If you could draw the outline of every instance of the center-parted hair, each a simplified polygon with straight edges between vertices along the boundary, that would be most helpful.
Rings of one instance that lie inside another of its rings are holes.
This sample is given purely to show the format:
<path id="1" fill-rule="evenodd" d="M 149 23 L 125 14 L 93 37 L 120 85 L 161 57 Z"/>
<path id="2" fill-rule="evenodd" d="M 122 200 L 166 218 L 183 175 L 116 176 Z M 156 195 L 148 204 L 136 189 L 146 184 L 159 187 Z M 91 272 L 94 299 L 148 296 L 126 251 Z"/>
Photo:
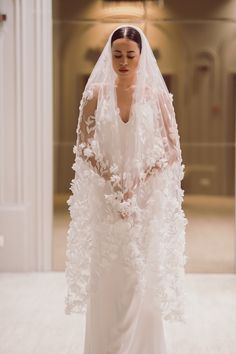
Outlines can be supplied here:
<path id="1" fill-rule="evenodd" d="M 127 26 L 123 26 L 125 27 L 118 28 L 113 34 L 111 38 L 111 45 L 116 40 L 122 38 L 126 38 L 133 41 L 137 43 L 141 54 L 142 46 L 141 36 L 140 34 L 135 28 Z"/>

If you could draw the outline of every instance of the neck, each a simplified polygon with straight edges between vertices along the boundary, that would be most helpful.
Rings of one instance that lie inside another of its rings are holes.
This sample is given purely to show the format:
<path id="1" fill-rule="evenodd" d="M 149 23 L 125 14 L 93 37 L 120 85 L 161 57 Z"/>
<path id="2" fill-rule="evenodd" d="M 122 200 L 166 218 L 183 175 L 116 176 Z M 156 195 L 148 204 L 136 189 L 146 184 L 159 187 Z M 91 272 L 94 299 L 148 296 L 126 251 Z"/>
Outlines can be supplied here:
<path id="1" fill-rule="evenodd" d="M 136 78 L 136 76 L 128 77 L 124 77 L 120 78 L 118 75 L 116 82 L 116 85 L 121 88 L 123 89 L 127 89 L 135 84 Z"/>

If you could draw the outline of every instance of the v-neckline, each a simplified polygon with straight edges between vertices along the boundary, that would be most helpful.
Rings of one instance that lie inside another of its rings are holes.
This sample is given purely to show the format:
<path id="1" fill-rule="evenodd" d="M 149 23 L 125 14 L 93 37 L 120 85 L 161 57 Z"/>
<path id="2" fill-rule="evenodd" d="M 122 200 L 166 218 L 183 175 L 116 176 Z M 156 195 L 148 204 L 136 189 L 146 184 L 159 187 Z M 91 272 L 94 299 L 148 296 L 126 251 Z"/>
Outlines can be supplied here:
<path id="1" fill-rule="evenodd" d="M 116 105 L 116 109 L 119 121 L 123 124 L 126 125 L 129 123 L 132 118 L 132 109 L 130 106 L 129 119 L 126 121 L 124 121 L 121 116 L 119 107 L 117 106 Z M 131 105 L 132 107 L 132 104 Z"/>
<path id="2" fill-rule="evenodd" d="M 114 85 L 114 91 L 115 103 L 115 107 L 118 117 L 119 121 L 120 120 L 122 124 L 127 125 L 130 121 L 132 118 L 133 113 L 132 115 L 134 100 L 133 94 L 134 96 L 134 92 L 132 93 L 132 97 L 129 113 L 129 119 L 125 122 L 122 118 L 120 112 L 120 108 L 118 106 L 117 94 L 116 85 Z"/>

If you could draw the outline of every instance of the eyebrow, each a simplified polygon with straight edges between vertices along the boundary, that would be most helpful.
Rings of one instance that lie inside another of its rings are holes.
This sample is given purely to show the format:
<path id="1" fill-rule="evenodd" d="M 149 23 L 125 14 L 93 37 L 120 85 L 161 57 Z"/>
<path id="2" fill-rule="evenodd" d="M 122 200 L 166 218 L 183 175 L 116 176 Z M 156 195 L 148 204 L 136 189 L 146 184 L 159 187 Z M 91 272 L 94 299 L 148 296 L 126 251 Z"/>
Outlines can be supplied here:
<path id="1" fill-rule="evenodd" d="M 131 50 L 129 51 L 126 52 L 128 53 L 135 53 L 135 51 Z M 114 52 L 118 52 L 121 53 L 121 51 L 119 50 L 114 50 Z"/>

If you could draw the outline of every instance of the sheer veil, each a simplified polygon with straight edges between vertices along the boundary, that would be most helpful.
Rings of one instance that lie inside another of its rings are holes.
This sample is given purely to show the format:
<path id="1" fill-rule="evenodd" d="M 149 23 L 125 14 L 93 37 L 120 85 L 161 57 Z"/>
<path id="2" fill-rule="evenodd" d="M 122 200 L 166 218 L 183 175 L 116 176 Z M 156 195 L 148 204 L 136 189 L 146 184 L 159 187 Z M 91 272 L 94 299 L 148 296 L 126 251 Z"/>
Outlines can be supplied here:
<path id="1" fill-rule="evenodd" d="M 124 266 L 128 272 L 137 274 L 137 290 L 143 292 L 148 286 L 160 300 L 164 318 L 171 320 L 184 320 L 184 267 L 186 260 L 185 251 L 185 227 L 187 220 L 182 209 L 183 193 L 181 182 L 184 174 L 179 137 L 173 104 L 173 95 L 169 92 L 145 34 L 139 27 L 127 24 L 122 26 L 134 27 L 141 34 L 142 48 L 137 73 L 129 121 L 125 123 L 120 120 L 115 85 L 116 74 L 112 67 L 111 34 L 86 84 L 80 104 L 77 131 L 77 139 L 74 147 L 75 161 L 72 167 L 76 174 L 71 183 L 72 194 L 68 200 L 71 218 L 70 226 L 68 232 L 66 272 L 68 291 L 66 298 L 66 313 L 77 312 L 85 313 L 90 293 L 97 289 L 97 282 L 103 271 L 121 251 Z M 125 193 L 132 189 L 132 196 L 125 199 Z"/>

